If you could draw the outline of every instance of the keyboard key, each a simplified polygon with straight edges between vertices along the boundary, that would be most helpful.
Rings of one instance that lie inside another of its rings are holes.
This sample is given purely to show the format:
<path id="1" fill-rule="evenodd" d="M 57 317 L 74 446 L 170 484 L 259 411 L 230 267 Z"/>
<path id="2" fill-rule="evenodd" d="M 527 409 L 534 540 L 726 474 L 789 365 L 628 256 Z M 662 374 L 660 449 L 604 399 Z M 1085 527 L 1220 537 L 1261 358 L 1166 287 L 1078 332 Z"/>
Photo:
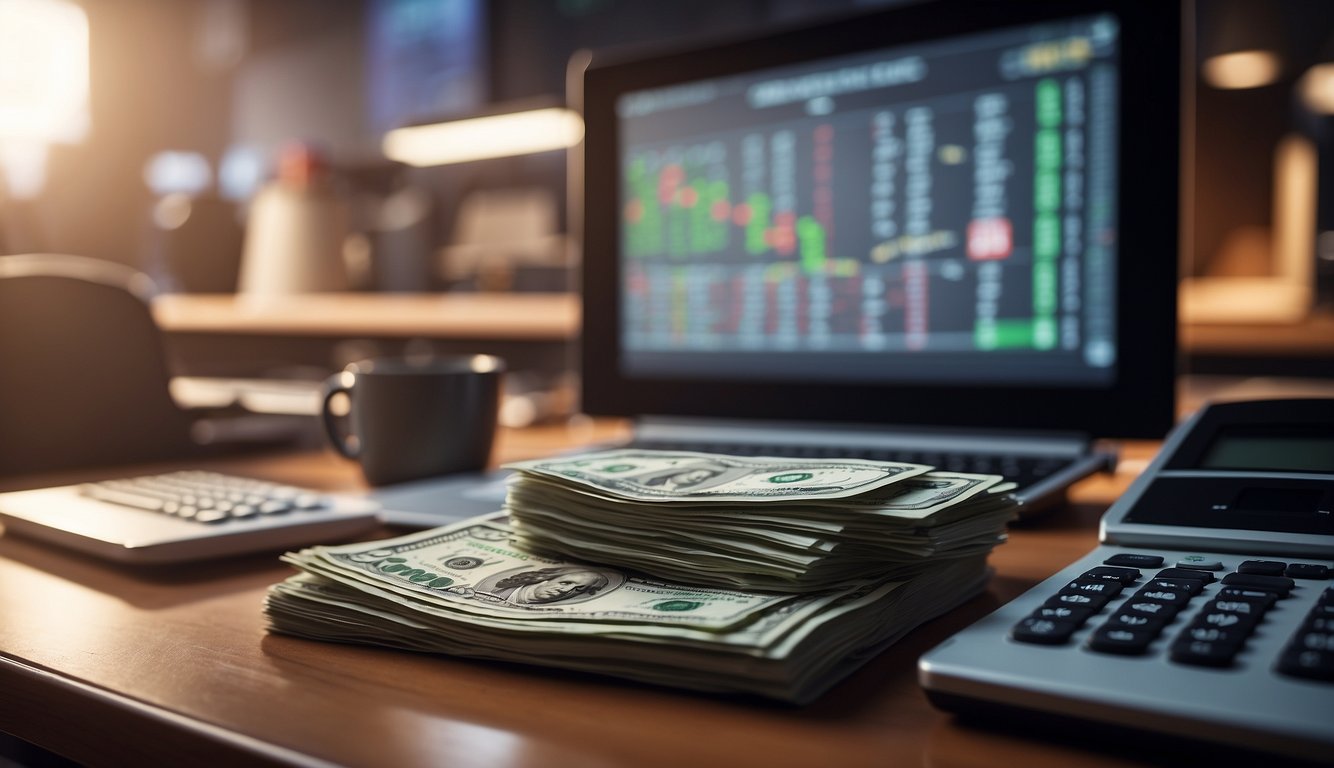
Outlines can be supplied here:
<path id="1" fill-rule="evenodd" d="M 1016 641 L 1035 644 L 1052 645 L 1064 644 L 1079 627 L 1078 623 L 1071 621 L 1052 620 L 1029 616 L 1017 623 L 1011 630 L 1010 636 Z"/>
<path id="2" fill-rule="evenodd" d="M 1281 576 L 1269 576 L 1234 573 L 1224 577 L 1222 581 L 1224 585 L 1272 591 L 1285 598 L 1296 583 L 1290 578 Z"/>
<path id="3" fill-rule="evenodd" d="M 1321 580 L 1330 578 L 1330 571 L 1327 566 L 1318 564 L 1290 563 L 1282 575 L 1295 579 L 1302 579 Z"/>
<path id="4" fill-rule="evenodd" d="M 259 505 L 258 510 L 260 514 L 265 516 L 285 513 L 293 509 L 292 502 L 281 500 L 270 500 Z"/>
<path id="5" fill-rule="evenodd" d="M 1271 576 L 1283 576 L 1288 564 L 1280 561 L 1254 560 L 1249 560 L 1241 563 L 1236 569 L 1237 573 L 1245 574 Z"/>
<path id="6" fill-rule="evenodd" d="M 301 494 L 292 499 L 292 503 L 297 509 L 304 510 L 309 510 L 318 509 L 326 506 L 326 501 L 322 498 L 316 495 L 310 494 Z"/>
<path id="7" fill-rule="evenodd" d="M 160 512 L 165 502 L 159 497 L 143 493 L 100 484 L 88 484 L 80 488 L 81 494 L 98 500 L 153 512 Z"/>
<path id="8" fill-rule="evenodd" d="M 1130 553 L 1122 553 L 1111 556 L 1103 561 L 1105 565 L 1138 568 L 1159 568 L 1165 560 L 1162 556 Z"/>
<path id="9" fill-rule="evenodd" d="M 246 519 L 258 516 L 258 509 L 254 506 L 242 503 L 233 507 L 230 512 L 231 517 L 237 519 Z"/>
<path id="10" fill-rule="evenodd" d="M 1198 580 L 1206 584 L 1210 583 L 1216 579 L 1212 574 L 1206 571 L 1190 568 L 1175 567 L 1165 569 L 1156 574 L 1156 578 L 1165 578 L 1178 579 L 1182 578 Z"/>
<path id="11" fill-rule="evenodd" d="M 1132 568 L 1102 566 L 1093 568 L 1083 573 L 1079 579 L 1104 579 L 1113 580 L 1123 585 L 1128 585 L 1138 580 L 1141 574 L 1139 570 Z"/>
<path id="12" fill-rule="evenodd" d="M 1150 644 L 1158 636 L 1158 628 L 1123 628 L 1118 626 L 1104 625 L 1094 631 L 1087 642 L 1089 648 L 1098 652 L 1128 655 L 1136 655 L 1144 653 Z"/>

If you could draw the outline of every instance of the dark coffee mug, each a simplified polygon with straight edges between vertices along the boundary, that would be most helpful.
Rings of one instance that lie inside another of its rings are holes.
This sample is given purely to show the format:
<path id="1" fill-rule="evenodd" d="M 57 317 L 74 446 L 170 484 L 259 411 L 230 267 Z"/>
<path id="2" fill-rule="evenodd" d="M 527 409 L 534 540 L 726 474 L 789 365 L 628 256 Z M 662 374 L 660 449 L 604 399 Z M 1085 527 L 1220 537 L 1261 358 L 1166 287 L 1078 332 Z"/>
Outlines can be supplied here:
<path id="1" fill-rule="evenodd" d="M 333 447 L 345 457 L 359 461 L 368 484 L 379 485 L 485 468 L 489 462 L 495 435 L 505 365 L 501 359 L 486 354 L 418 360 L 378 359 L 355 363 L 325 381 L 322 410 L 323 423 Z M 331 408 L 332 398 L 344 392 L 351 402 L 346 435 Z"/>

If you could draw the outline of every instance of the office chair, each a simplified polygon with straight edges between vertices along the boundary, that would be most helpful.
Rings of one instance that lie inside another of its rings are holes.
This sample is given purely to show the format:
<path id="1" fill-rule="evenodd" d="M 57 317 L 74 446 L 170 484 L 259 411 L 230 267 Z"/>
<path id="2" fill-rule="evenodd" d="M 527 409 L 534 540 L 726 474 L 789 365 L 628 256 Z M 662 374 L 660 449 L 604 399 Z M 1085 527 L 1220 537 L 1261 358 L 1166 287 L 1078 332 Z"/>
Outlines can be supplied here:
<path id="1" fill-rule="evenodd" d="M 0 257 L 0 475 L 149 461 L 193 455 L 198 449 L 190 438 L 191 418 L 174 403 L 167 388 L 169 379 L 162 338 L 148 306 L 154 286 L 148 277 L 128 267 L 94 259 L 58 254 L 27 254 Z"/>

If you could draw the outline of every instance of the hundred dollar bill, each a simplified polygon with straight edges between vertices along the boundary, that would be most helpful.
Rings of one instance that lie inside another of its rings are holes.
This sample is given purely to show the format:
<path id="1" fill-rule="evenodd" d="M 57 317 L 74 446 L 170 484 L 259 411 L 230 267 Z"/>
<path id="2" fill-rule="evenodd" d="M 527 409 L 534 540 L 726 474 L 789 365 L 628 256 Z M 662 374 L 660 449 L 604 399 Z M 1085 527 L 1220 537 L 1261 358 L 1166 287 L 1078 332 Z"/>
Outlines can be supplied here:
<path id="1" fill-rule="evenodd" d="M 283 558 L 304 570 L 347 584 L 400 594 L 426 612 L 524 618 L 529 621 L 648 623 L 717 631 L 744 625 L 791 600 L 810 603 L 807 597 L 673 584 L 625 572 L 615 567 L 559 560 L 528 553 L 511 545 L 511 529 L 502 515 L 470 520 L 393 539 L 333 547 L 315 547 Z"/>
<path id="2" fill-rule="evenodd" d="M 963 502 L 1003 482 L 1003 477 L 995 475 L 984 475 L 934 471 L 911 478 L 893 486 L 894 495 L 878 498 L 871 496 L 847 499 L 844 503 L 853 508 L 887 516 L 916 520 L 930 517 L 943 510 L 958 506 Z"/>
<path id="3" fill-rule="evenodd" d="M 794 459 L 767 457 L 738 457 L 718 454 L 621 449 L 569 457 L 512 463 L 505 466 L 520 473 L 549 476 L 567 484 L 578 484 L 625 499 L 648 502 L 750 502 L 784 500 L 838 499 L 862 494 L 929 471 L 930 466 L 895 462 L 876 462 L 847 459 Z"/>

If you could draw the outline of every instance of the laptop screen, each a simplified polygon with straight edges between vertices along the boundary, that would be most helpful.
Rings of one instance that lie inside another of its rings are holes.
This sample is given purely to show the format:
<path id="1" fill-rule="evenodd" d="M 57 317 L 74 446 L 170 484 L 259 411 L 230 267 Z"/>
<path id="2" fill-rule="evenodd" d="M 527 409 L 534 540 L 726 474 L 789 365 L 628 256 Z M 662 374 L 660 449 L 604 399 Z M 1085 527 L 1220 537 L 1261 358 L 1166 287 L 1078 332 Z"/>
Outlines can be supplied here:
<path id="1" fill-rule="evenodd" d="M 872 403 L 890 392 L 920 403 L 929 413 L 861 407 L 868 420 L 929 421 L 953 396 L 1001 403 L 1067 392 L 1084 401 L 1137 391 L 1159 434 L 1171 424 L 1160 404 L 1172 386 L 1173 285 L 1177 255 L 1177 47 L 1142 53 L 1148 18 L 1092 3 L 942 3 L 925 3 L 838 25 L 589 71 L 586 90 L 588 194 L 585 295 L 588 324 L 585 376 L 613 378 L 629 411 L 704 415 L 689 393 L 660 398 L 674 386 L 726 395 L 743 413 L 702 407 L 713 415 L 766 415 L 756 402 L 779 391 L 808 398 L 803 414 L 846 419 L 826 402 L 846 396 Z M 1062 425 L 1038 415 L 1039 426 L 1081 428 L 1080 418 Z M 1152 120 L 1144 101 L 1165 94 Z M 1157 137 L 1132 138 L 1148 122 Z M 1135 167 L 1141 160 L 1157 164 L 1152 174 Z"/>

